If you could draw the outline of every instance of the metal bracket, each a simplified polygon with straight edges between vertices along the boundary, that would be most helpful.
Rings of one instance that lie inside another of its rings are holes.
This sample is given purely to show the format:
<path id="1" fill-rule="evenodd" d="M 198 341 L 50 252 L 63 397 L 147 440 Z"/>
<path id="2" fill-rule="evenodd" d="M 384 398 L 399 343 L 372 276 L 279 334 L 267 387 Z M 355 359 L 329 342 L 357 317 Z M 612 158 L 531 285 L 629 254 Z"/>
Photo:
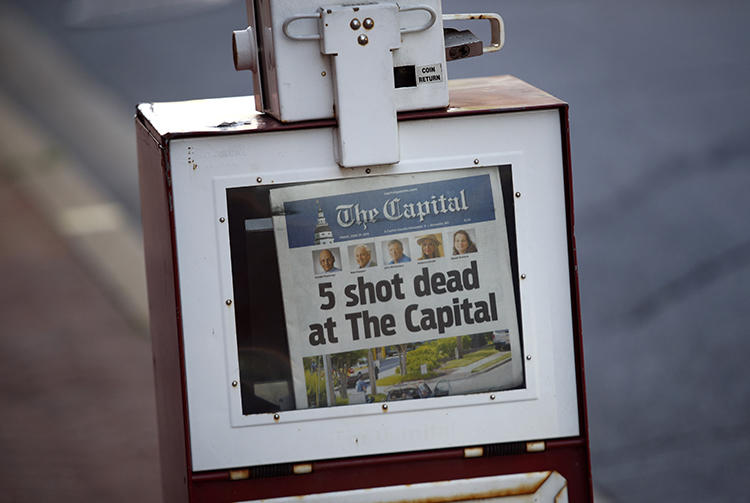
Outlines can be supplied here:
<path id="1" fill-rule="evenodd" d="M 394 79 L 393 51 L 401 47 L 401 36 L 427 31 L 439 21 L 436 9 L 425 4 L 401 8 L 395 1 L 382 1 L 320 7 L 317 13 L 296 14 L 284 20 L 281 28 L 285 36 L 294 41 L 319 41 L 321 53 L 330 57 L 334 84 L 334 114 L 338 122 L 336 132 L 336 161 L 343 167 L 352 167 L 399 163 L 400 155 Z M 318 19 L 318 33 L 295 33 L 294 25 L 298 20 Z M 401 27 L 400 13 L 425 12 L 424 21 L 412 19 L 408 26 Z"/>
<path id="2" fill-rule="evenodd" d="M 339 126 L 336 131 L 337 143 L 337 162 L 344 167 L 351 167 L 397 163 L 400 159 L 398 128 L 394 92 L 393 59 L 391 51 L 400 47 L 401 41 L 398 20 L 398 6 L 394 3 L 378 3 L 353 6 L 340 6 L 321 8 L 319 25 L 321 53 L 331 56 L 334 84 L 335 113 Z"/>

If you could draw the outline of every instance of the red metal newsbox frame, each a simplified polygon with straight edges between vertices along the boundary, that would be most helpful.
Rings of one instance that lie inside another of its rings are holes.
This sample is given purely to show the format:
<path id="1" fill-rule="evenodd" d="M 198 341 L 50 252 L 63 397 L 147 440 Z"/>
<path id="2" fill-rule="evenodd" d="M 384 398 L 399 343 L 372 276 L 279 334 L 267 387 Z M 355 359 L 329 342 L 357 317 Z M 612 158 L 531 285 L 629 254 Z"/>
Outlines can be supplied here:
<path id="1" fill-rule="evenodd" d="M 139 107 L 136 118 L 140 188 L 156 392 L 163 494 L 165 501 L 221 502 L 298 495 L 516 473 L 555 470 L 567 479 L 569 498 L 574 502 L 593 501 L 589 448 L 574 221 L 568 107 L 566 103 L 512 76 L 451 81 L 450 109 L 400 113 L 399 121 L 486 114 L 499 114 L 535 110 L 559 110 L 567 218 L 569 269 L 580 436 L 570 438 L 546 440 L 543 452 L 527 452 L 526 443 L 485 445 L 483 457 L 466 458 L 461 448 L 316 461 L 310 462 L 311 473 L 295 475 L 291 464 L 201 472 L 192 471 L 186 395 L 186 380 L 176 252 L 175 227 L 171 201 L 169 141 L 179 138 L 218 135 L 248 134 L 335 126 L 332 120 L 285 124 L 265 115 L 257 115 L 251 127 L 205 131 L 160 132 L 143 106 Z"/>

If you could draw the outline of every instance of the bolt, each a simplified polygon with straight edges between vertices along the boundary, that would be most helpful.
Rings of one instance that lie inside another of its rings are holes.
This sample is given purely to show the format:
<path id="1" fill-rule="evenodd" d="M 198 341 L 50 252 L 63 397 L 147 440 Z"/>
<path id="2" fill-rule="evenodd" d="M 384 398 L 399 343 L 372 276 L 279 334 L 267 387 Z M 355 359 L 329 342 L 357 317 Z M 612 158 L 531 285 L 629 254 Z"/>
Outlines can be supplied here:
<path id="1" fill-rule="evenodd" d="M 383 411 L 387 411 L 388 409 L 388 405 L 389 404 L 386 403 L 382 404 L 382 409 Z"/>
<path id="2" fill-rule="evenodd" d="M 474 159 L 473 163 L 476 165 L 478 165 L 480 163 L 479 159 Z"/>
<path id="3" fill-rule="evenodd" d="M 374 26 L 374 20 L 371 18 L 366 18 L 364 21 L 363 25 L 365 29 L 369 30 L 373 28 Z"/>
<path id="4" fill-rule="evenodd" d="M 227 299 L 225 302 L 227 306 L 231 306 L 232 302 L 232 300 L 231 299 Z"/>
<path id="5" fill-rule="evenodd" d="M 257 177 L 256 181 L 258 182 L 256 183 L 260 183 L 262 182 L 262 178 L 260 177 L 261 176 Z"/>
<path id="6" fill-rule="evenodd" d="M 231 384 L 233 388 L 238 386 L 238 382 L 237 380 L 233 380 Z"/>
<path id="7" fill-rule="evenodd" d="M 225 221 L 225 217 L 220 217 L 219 220 L 220 223 L 224 223 Z"/>
<path id="8" fill-rule="evenodd" d="M 350 25 L 351 29 L 354 30 L 358 30 L 361 26 L 359 19 L 355 18 L 351 20 Z"/>
<path id="9" fill-rule="evenodd" d="M 364 46 L 368 44 L 369 40 L 367 36 L 363 34 L 362 34 L 358 36 L 357 40 L 360 45 Z"/>

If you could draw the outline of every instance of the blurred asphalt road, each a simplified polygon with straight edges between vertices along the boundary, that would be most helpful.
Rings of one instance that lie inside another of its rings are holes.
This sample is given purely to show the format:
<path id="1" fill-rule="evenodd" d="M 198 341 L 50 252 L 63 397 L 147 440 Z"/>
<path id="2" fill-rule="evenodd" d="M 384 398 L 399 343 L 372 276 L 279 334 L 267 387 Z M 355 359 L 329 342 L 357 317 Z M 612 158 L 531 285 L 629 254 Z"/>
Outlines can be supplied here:
<path id="1" fill-rule="evenodd" d="M 571 103 L 573 165 L 593 470 L 597 487 L 617 501 L 744 501 L 750 453 L 750 313 L 748 302 L 750 279 L 750 99 L 746 98 L 750 79 L 750 3 L 737 0 L 632 1 L 504 2 L 445 0 L 446 12 L 497 11 L 504 16 L 508 30 L 507 47 L 499 54 L 449 64 L 451 78 L 511 73 Z M 249 75 L 232 70 L 230 31 L 245 26 L 244 4 L 236 1 L 194 17 L 177 17 L 153 24 L 72 31 L 61 22 L 64 2 L 7 0 L 0 4 L 0 90 L 95 182 L 109 200 L 123 207 L 125 218 L 137 221 L 138 210 L 132 106 L 139 101 L 166 101 L 252 93 Z M 52 364 L 43 353 L 34 360 L 26 352 L 51 351 L 69 337 L 81 364 L 98 353 L 85 354 L 84 332 L 57 330 L 51 320 L 45 330 L 34 311 L 22 311 L 12 301 L 16 293 L 34 297 L 35 288 L 46 292 L 45 302 L 85 314 L 92 310 L 56 301 L 80 294 L 46 287 L 54 275 L 33 273 L 52 257 L 41 255 L 36 266 L 25 259 L 36 247 L 2 247 L 0 270 L 14 272 L 24 261 L 29 283 L 5 281 L 0 288 L 3 367 L 2 408 L 18 399 L 18 387 L 35 381 L 8 380 L 25 370 L 33 377 Z M 3 209 L 2 243 L 22 232 L 6 215 L 34 211 L 4 183 L 1 189 Z M 136 382 L 115 381 L 107 398 L 116 405 L 153 399 L 144 376 Z M 147 341 L 104 329 L 102 336 L 116 347 L 141 344 L 133 358 L 145 369 L 149 367 Z M 20 483 L 6 467 L 31 462 L 18 450 L 7 450 L 8 435 L 2 435 L 3 486 Z M 48 400 L 35 394 L 26 397 L 28 412 L 41 415 Z M 23 346 L 9 336 L 20 330 L 39 337 L 39 346 Z M 82 415 L 111 420 L 81 398 Z M 37 237 L 40 247 L 62 246 L 52 234 Z M 21 368 L 6 361 L 10 350 L 27 359 Z M 120 306 L 112 288 L 99 298 Z M 93 438 L 99 449 L 113 448 L 100 437 Z M 43 231 L 43 220 L 24 224 Z M 62 395 L 72 386 L 50 388 Z M 23 425 L 18 418 L 3 427 Z M 21 323 L 25 315 L 36 323 Z M 55 439 L 71 434 L 60 430 Z"/>
<path id="2" fill-rule="evenodd" d="M 93 250 L 122 266 L 138 279 L 138 269 L 117 258 L 122 255 L 137 256 L 127 237 L 122 237 L 124 223 L 110 211 L 108 218 L 86 218 L 86 208 L 96 208 L 99 214 L 108 214 L 99 195 L 79 174 L 55 143 L 25 120 L 18 109 L 0 94 L 0 314 L 0 502 L 160 501 L 158 453 L 150 346 L 143 319 L 134 314 L 144 310 L 127 302 L 128 288 L 92 274 Z"/>

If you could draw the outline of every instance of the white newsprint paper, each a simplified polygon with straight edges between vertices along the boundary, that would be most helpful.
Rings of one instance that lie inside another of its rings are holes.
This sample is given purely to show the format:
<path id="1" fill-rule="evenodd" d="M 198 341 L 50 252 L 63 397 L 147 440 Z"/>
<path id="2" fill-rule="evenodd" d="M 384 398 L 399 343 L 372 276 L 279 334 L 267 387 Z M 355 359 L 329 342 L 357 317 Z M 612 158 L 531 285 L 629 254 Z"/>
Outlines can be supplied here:
<path id="1" fill-rule="evenodd" d="M 373 354 L 380 377 L 375 387 L 367 381 L 356 386 L 356 391 L 371 391 L 368 401 L 397 399 L 402 395 L 392 390 L 395 382 L 404 389 L 412 382 L 413 395 L 402 398 L 422 398 L 511 388 L 523 383 L 520 341 L 500 180 L 497 167 L 332 181 L 273 189 L 270 193 L 296 404 L 297 409 L 320 406 L 321 387 L 331 395 L 322 405 L 357 403 L 351 368 L 369 360 L 369 377 L 373 376 Z M 346 364 L 349 375 L 332 370 L 334 355 L 354 355 Z M 409 358 L 418 364 L 407 369 L 403 362 L 387 371 L 388 358 Z M 311 382 L 324 372 L 325 385 Z M 400 347 L 400 356 L 393 356 L 392 347 Z M 492 377 L 500 371 L 504 377 Z"/>

